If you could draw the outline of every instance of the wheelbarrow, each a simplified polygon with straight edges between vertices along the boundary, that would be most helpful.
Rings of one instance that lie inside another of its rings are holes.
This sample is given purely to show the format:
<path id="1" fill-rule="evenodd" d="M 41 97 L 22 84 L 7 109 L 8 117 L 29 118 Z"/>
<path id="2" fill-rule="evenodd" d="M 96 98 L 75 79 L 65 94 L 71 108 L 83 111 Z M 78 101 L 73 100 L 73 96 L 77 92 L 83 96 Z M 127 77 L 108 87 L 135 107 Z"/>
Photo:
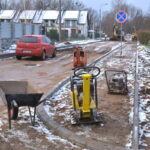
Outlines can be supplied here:
<path id="1" fill-rule="evenodd" d="M 43 94 L 44 93 L 38 93 L 33 90 L 33 88 L 29 88 L 29 86 L 27 82 L 25 81 L 0 81 L 0 87 L 3 92 L 4 92 L 5 98 L 4 102 L 7 106 L 8 112 L 8 117 L 9 127 L 11 130 L 11 120 L 16 120 L 18 116 L 19 108 L 19 107 L 26 106 L 27 106 L 29 111 L 31 122 L 32 125 L 34 126 L 35 121 L 36 107 L 40 104 L 46 100 L 40 100 Z M 30 107 L 33 107 L 34 109 L 34 113 L 32 116 L 31 112 Z"/>

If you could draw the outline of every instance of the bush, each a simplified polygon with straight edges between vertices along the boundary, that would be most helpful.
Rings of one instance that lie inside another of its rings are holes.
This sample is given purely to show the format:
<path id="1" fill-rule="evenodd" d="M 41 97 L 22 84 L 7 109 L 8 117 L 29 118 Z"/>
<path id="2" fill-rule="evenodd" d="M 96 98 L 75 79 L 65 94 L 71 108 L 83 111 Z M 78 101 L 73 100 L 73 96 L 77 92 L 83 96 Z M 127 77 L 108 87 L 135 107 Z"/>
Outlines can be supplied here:
<path id="1" fill-rule="evenodd" d="M 58 41 L 59 39 L 59 35 L 57 30 L 55 29 L 51 29 L 51 31 L 50 29 L 48 33 L 47 31 L 47 35 L 51 40 Z"/>
<path id="2" fill-rule="evenodd" d="M 73 40 L 77 39 L 75 40 L 81 40 L 85 39 L 85 36 L 80 34 L 74 33 L 75 34 L 71 34 L 71 39 Z"/>
<path id="3" fill-rule="evenodd" d="M 141 44 L 146 45 L 148 45 L 150 40 L 150 31 L 141 31 L 139 32 L 138 33 L 138 40 L 139 40 Z"/>

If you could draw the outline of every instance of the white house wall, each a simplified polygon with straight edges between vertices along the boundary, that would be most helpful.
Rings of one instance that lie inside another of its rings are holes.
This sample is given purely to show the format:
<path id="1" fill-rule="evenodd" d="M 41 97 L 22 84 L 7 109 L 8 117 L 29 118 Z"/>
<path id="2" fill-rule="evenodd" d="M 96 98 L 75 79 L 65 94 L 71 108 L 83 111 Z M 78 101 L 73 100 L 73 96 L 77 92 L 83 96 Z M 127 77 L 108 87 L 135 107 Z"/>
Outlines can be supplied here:
<path id="1" fill-rule="evenodd" d="M 78 21 L 79 24 L 86 24 L 87 23 L 87 19 L 88 11 L 80 11 L 80 13 Z"/>
<path id="2" fill-rule="evenodd" d="M 61 30 L 68 30 L 68 38 L 71 38 L 71 28 L 65 28 Z"/>
<path id="3" fill-rule="evenodd" d="M 87 24 L 83 24 L 85 25 L 78 25 L 78 30 L 81 30 L 81 35 L 84 35 L 86 38 L 88 35 L 88 28 Z"/>

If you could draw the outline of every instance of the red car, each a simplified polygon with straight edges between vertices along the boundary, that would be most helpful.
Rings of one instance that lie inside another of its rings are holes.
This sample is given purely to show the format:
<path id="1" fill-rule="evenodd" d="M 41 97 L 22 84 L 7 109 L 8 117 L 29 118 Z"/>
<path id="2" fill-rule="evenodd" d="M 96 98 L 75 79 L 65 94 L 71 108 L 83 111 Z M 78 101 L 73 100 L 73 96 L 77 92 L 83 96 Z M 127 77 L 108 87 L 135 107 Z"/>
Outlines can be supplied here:
<path id="1" fill-rule="evenodd" d="M 25 35 L 21 37 L 17 43 L 16 53 L 16 57 L 19 61 L 23 56 L 34 56 L 39 57 L 43 60 L 45 60 L 47 56 L 50 56 L 55 57 L 56 55 L 56 48 L 54 44 L 55 43 L 51 41 L 47 36 L 43 35 Z"/>

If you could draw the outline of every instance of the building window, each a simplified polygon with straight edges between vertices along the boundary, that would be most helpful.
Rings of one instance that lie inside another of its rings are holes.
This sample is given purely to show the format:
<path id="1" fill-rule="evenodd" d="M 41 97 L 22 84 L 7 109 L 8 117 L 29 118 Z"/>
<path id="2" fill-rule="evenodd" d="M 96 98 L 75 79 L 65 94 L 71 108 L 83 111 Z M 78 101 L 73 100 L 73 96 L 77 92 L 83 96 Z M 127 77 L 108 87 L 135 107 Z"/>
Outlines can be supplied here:
<path id="1" fill-rule="evenodd" d="M 45 20 L 44 23 L 47 28 L 49 25 L 49 20 Z"/>
<path id="2" fill-rule="evenodd" d="M 54 24 L 55 22 L 55 20 L 51 20 L 51 23 Z"/>
<path id="3" fill-rule="evenodd" d="M 65 23 L 65 27 L 76 27 L 77 25 L 77 21 L 75 20 L 66 20 Z"/>
<path id="4" fill-rule="evenodd" d="M 81 30 L 78 30 L 78 33 L 81 34 Z"/>
<path id="5" fill-rule="evenodd" d="M 50 26 L 53 27 L 55 26 L 56 21 L 55 20 L 51 20 L 50 22 Z"/>
<path id="6" fill-rule="evenodd" d="M 76 27 L 77 23 L 77 21 L 76 20 L 72 20 L 72 26 L 70 27 Z"/>
<path id="7" fill-rule="evenodd" d="M 65 27 L 70 27 L 70 20 L 66 20 L 65 23 Z"/>

